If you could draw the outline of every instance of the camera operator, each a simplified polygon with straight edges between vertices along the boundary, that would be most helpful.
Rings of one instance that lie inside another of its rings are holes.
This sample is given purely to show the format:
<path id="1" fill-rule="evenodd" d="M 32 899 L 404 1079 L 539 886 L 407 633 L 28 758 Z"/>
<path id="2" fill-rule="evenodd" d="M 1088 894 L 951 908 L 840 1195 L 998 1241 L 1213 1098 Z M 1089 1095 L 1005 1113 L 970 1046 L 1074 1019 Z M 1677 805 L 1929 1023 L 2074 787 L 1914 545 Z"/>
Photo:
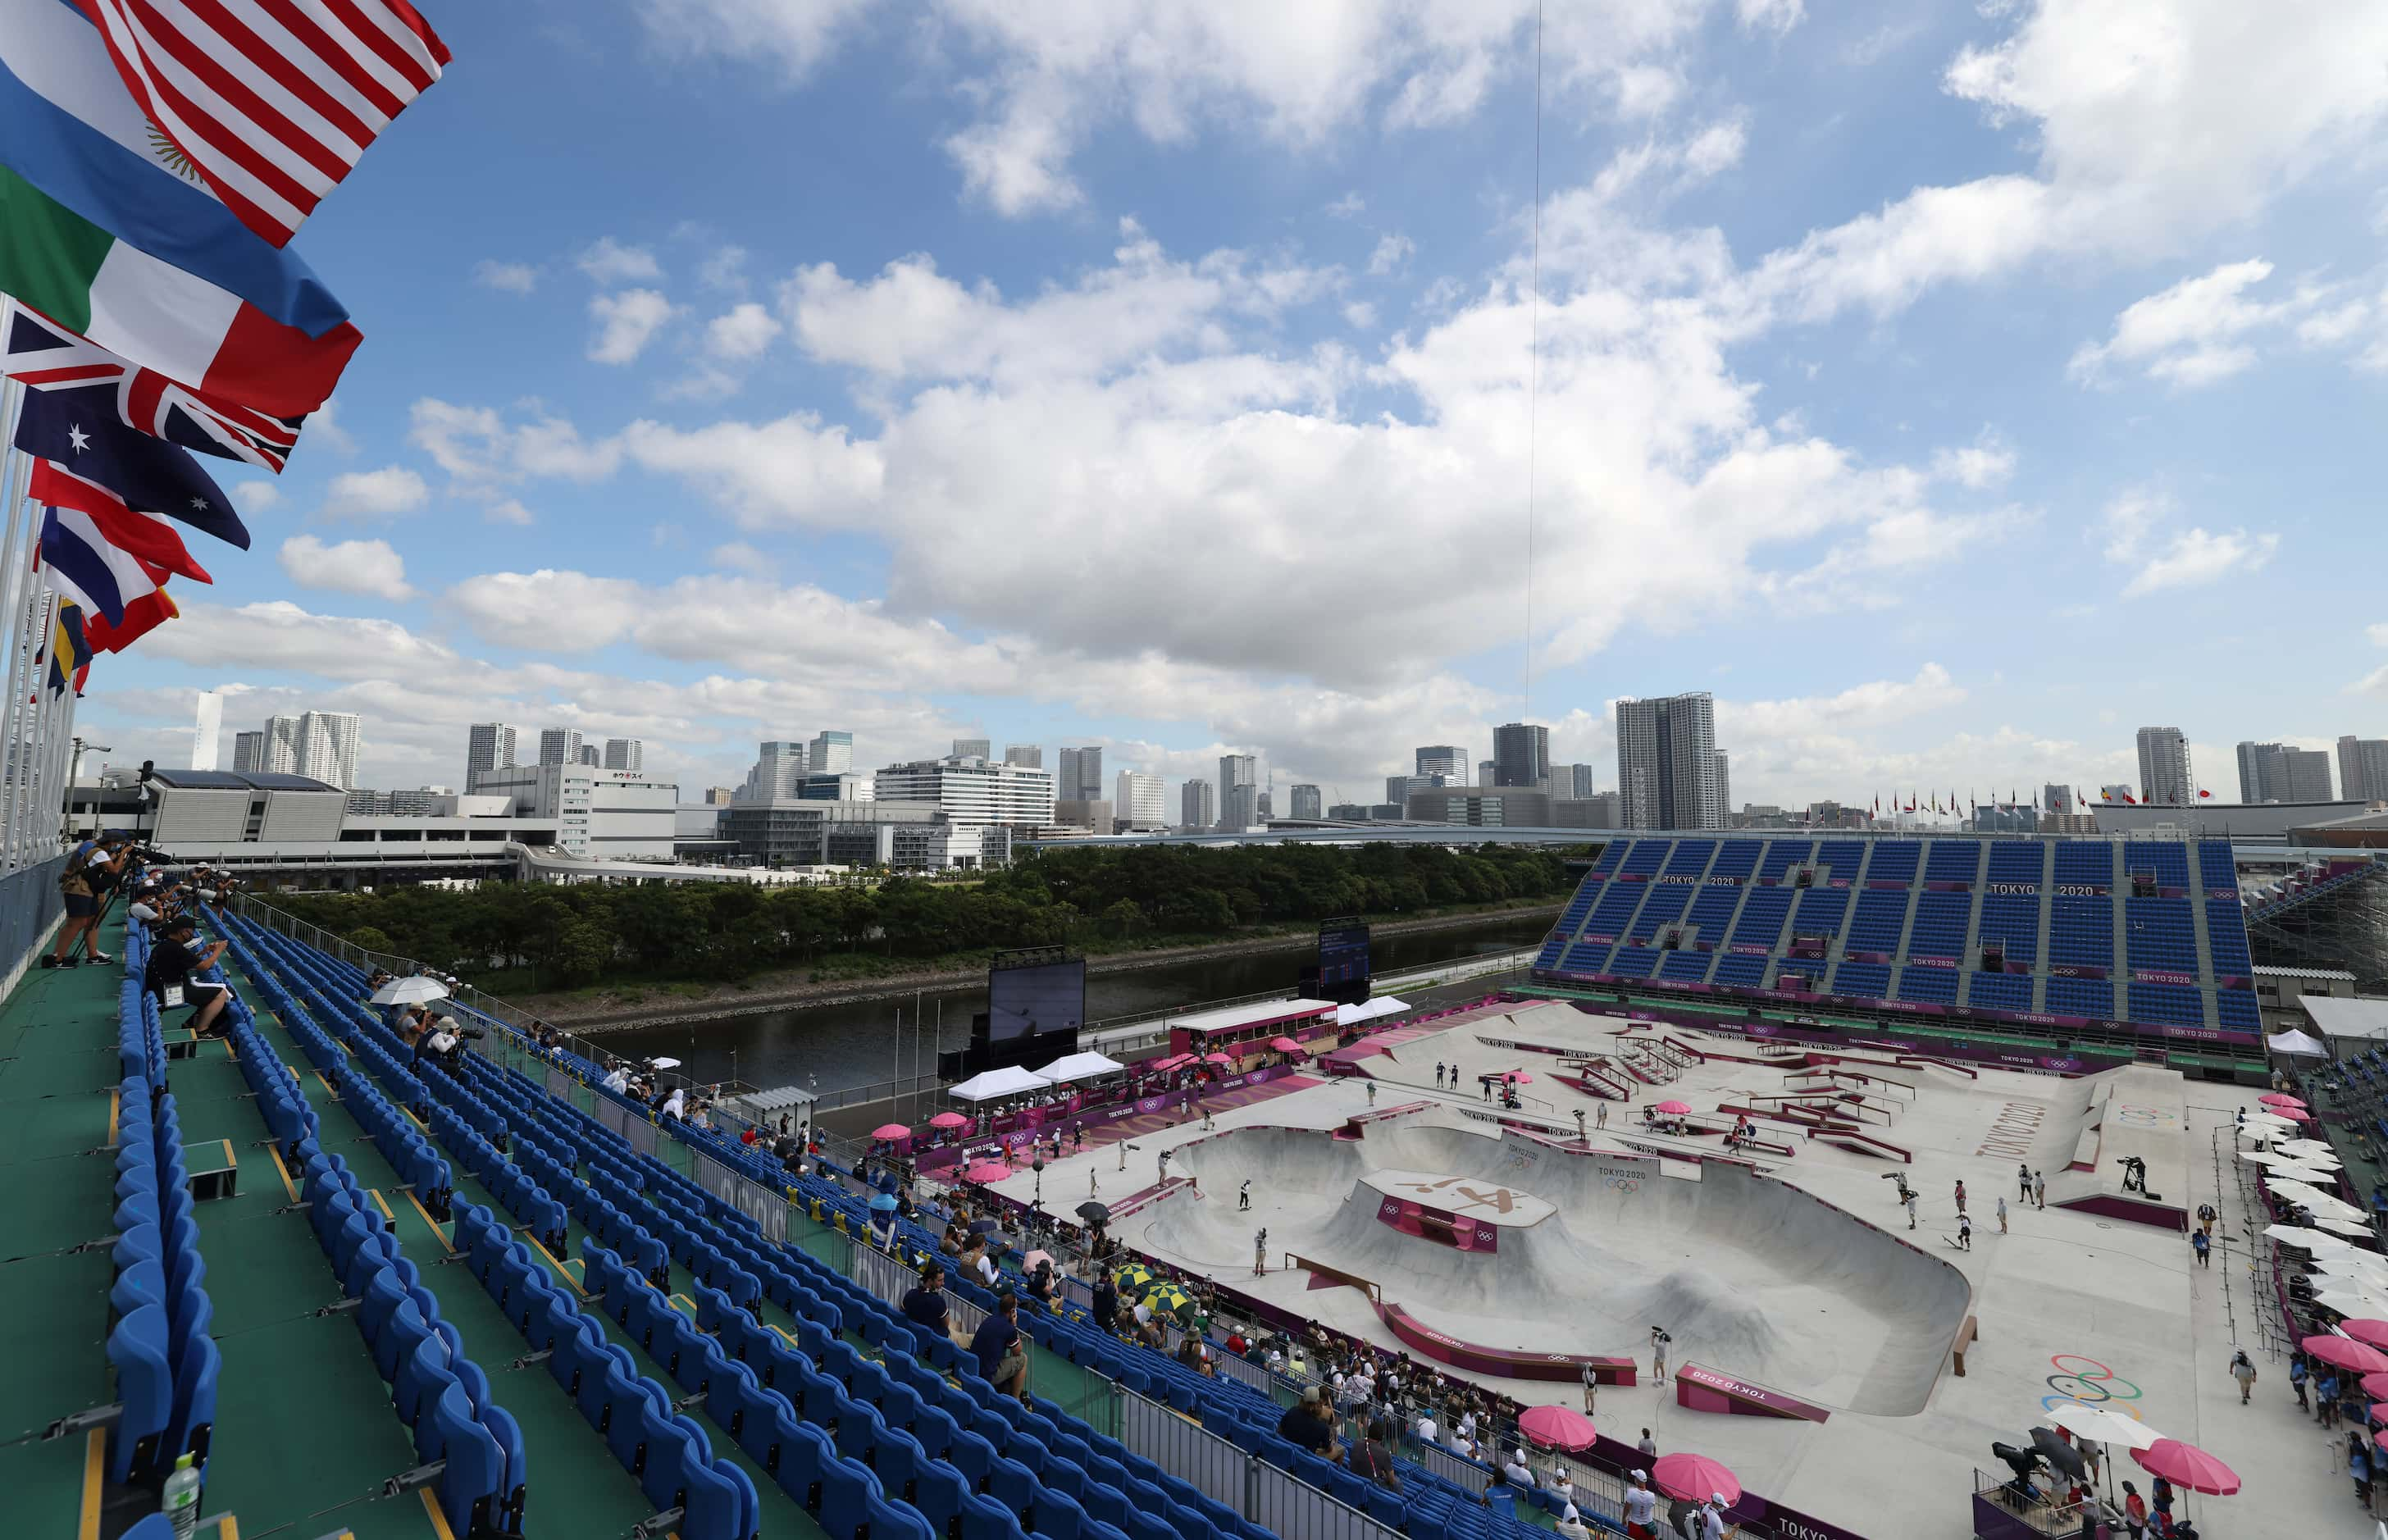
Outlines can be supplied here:
<path id="1" fill-rule="evenodd" d="M 53 952 L 41 961 L 44 968 L 75 967 L 83 960 L 76 954 L 79 945 L 89 948 L 89 960 L 95 964 L 115 961 L 114 958 L 97 950 L 95 932 L 102 897 L 123 864 L 124 855 L 115 846 L 122 842 L 98 838 L 84 842 L 70 857 L 57 881 L 65 910 L 65 919 Z"/>
<path id="2" fill-rule="evenodd" d="M 148 961 L 145 984 L 167 1010 L 184 1002 L 197 1008 L 188 1024 L 201 1038 L 228 1035 L 228 1024 L 218 1027 L 230 988 L 222 983 L 198 980 L 192 976 L 196 971 L 213 965 L 226 950 L 229 943 L 218 939 L 200 952 L 192 946 L 196 926 L 189 917 L 179 917 L 166 923 Z"/>
<path id="3" fill-rule="evenodd" d="M 443 1015 L 437 1019 L 418 1043 L 416 1060 L 418 1064 L 427 1062 L 452 1078 L 458 1069 L 454 1059 L 462 1050 L 462 1038 L 455 1017 Z"/>

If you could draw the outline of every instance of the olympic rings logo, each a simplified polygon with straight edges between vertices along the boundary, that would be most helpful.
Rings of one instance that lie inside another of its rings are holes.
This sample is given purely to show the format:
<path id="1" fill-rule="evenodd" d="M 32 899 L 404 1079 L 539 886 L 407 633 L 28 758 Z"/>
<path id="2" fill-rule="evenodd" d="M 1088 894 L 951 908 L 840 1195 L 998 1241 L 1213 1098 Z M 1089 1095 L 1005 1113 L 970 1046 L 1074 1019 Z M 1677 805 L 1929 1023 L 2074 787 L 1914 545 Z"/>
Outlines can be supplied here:
<path id="1" fill-rule="evenodd" d="M 2059 1371 L 2047 1377 L 2046 1382 L 2053 1394 L 2043 1397 L 2043 1408 L 2051 1410 L 2066 1404 L 2106 1405 L 2118 1413 L 2140 1420 L 2139 1409 L 2124 1403 L 2136 1402 L 2141 1395 L 2140 1386 L 2118 1376 L 2105 1364 L 2082 1355 L 2060 1354 L 2051 1356 L 2051 1363 Z"/>

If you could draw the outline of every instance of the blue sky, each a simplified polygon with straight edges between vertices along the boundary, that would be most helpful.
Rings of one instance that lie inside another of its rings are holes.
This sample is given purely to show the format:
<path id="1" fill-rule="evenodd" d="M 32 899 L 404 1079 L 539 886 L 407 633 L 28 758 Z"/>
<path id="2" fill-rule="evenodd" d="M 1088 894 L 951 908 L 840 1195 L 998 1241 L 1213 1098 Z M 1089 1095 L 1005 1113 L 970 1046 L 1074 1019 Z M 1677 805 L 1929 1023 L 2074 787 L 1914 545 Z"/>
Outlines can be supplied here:
<path id="1" fill-rule="evenodd" d="M 2233 742 L 2388 735 L 2388 628 L 2375 444 L 2388 365 L 2387 12 L 2332 5 L 1802 6 L 1798 0 L 1550 0 L 1543 43 L 1537 290 L 1533 6 L 1520 0 L 1251 5 L 1052 0 L 528 0 L 428 8 L 456 61 L 311 221 L 297 243 L 354 312 L 367 341 L 285 477 L 243 503 L 258 542 L 146 644 L 95 669 L 83 721 L 122 759 L 184 761 L 194 692 L 226 685 L 225 732 L 307 706 L 362 713 L 368 784 L 453 783 L 472 720 L 632 735 L 689 789 L 739 779 L 757 741 L 848 727 L 867 765 L 941 750 L 951 736 L 1107 745 L 1107 766 L 1197 775 L 1230 748 L 1364 802 L 1426 742 L 1488 754 L 1492 725 L 1527 714 L 1610 783 L 1617 696 L 1711 689 L 1740 801 L 2128 779 L 2137 725 L 2185 728 L 2205 786 L 2234 795 Z"/>

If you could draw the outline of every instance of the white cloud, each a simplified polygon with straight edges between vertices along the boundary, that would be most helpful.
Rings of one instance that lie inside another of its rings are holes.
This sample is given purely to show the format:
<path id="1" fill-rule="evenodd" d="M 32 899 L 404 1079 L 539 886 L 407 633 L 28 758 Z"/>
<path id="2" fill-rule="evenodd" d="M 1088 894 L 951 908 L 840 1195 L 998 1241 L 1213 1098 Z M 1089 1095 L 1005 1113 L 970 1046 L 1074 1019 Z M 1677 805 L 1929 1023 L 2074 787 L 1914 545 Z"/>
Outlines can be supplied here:
<path id="1" fill-rule="evenodd" d="M 270 512 L 282 503 L 284 494 L 277 483 L 262 480 L 251 480 L 239 483 L 230 489 L 230 495 L 235 508 L 252 515 Z"/>
<path id="2" fill-rule="evenodd" d="M 491 503 L 485 511 L 485 517 L 493 522 L 523 527 L 527 527 L 535 523 L 535 515 L 518 500 L 512 498 L 502 498 Z"/>
<path id="3" fill-rule="evenodd" d="M 737 245 L 724 245 L 712 251 L 701 263 L 698 272 L 698 281 L 703 287 L 733 294 L 743 294 L 747 287 L 743 268 L 749 254 L 744 248 Z"/>
<path id="4" fill-rule="evenodd" d="M 1375 307 L 1366 301 L 1353 301 L 1342 306 L 1341 314 L 1348 325 L 1357 330 L 1372 330 L 1376 326 L 1378 318 Z"/>
<path id="5" fill-rule="evenodd" d="M 609 287 L 628 283 L 659 283 L 665 274 L 652 250 L 642 246 L 627 245 L 607 235 L 583 250 L 574 261 L 580 271 L 598 285 Z"/>
<path id="6" fill-rule="evenodd" d="M 2369 626 L 2367 630 L 2367 637 L 2373 645 L 2388 647 L 2388 623 L 2382 623 Z"/>
<path id="7" fill-rule="evenodd" d="M 536 289 L 540 275 L 540 269 L 535 264 L 484 259 L 476 265 L 474 277 L 476 284 L 497 291 L 519 295 L 528 295 Z"/>
<path id="8" fill-rule="evenodd" d="M 369 471 L 343 473 L 332 478 L 321 511 L 327 516 L 369 518 L 390 516 L 418 509 L 428 498 L 428 488 L 421 476 L 413 470 L 394 465 Z"/>
<path id="9" fill-rule="evenodd" d="M 872 0 L 647 0 L 639 12 L 657 45 L 684 57 L 716 54 L 741 59 L 769 58 L 789 80 L 804 80 L 871 8 Z"/>
<path id="10" fill-rule="evenodd" d="M 2177 504 L 2169 495 L 2153 488 L 2128 488 L 2107 504 L 2102 522 L 2105 558 L 2132 571 L 2122 595 L 2128 598 L 2176 589 L 2206 586 L 2228 578 L 2251 575 L 2268 564 L 2279 545 L 2279 534 L 2237 528 L 2217 533 L 2201 527 L 2178 528 Z"/>
<path id="11" fill-rule="evenodd" d="M 1384 275 L 1395 273 L 1404 267 L 1416 249 L 1413 241 L 1398 232 L 1382 235 L 1371 254 L 1366 270 L 1370 275 Z"/>
<path id="12" fill-rule="evenodd" d="M 1356 190 L 1352 190 L 1326 205 L 1323 210 L 1331 217 L 1345 219 L 1355 218 L 1366 209 L 1365 198 Z"/>
<path id="13" fill-rule="evenodd" d="M 738 362 L 749 361 L 761 355 L 781 330 L 781 322 L 763 305 L 749 301 L 739 304 L 708 323 L 706 337 L 707 351 L 714 356 Z"/>
<path id="14" fill-rule="evenodd" d="M 591 361 L 620 366 L 634 362 L 674 312 L 674 308 L 665 295 L 654 289 L 635 288 L 614 294 L 598 295 L 590 299 L 590 314 L 599 327 L 586 353 Z"/>
<path id="15" fill-rule="evenodd" d="M 1935 451 L 1932 463 L 1934 475 L 1973 490 L 1983 490 L 2002 484 L 2012 476 L 2018 459 L 2015 451 L 1987 427 L 1972 445 Z"/>
<path id="16" fill-rule="evenodd" d="M 402 557 L 384 540 L 354 540 L 327 544 L 314 536 L 303 534 L 286 539 L 278 554 L 279 564 L 290 579 L 300 586 L 398 600 L 413 598 L 414 592 L 406 582 Z"/>
<path id="17" fill-rule="evenodd" d="M 1782 35 L 1797 26 L 1805 15 L 1804 0 L 1734 0 L 1739 23 L 1747 31 Z"/>
<path id="18" fill-rule="evenodd" d="M 844 426 L 824 426 L 814 414 L 799 413 L 767 423 L 719 422 L 689 431 L 648 421 L 633 422 L 618 438 L 622 452 L 645 469 L 677 475 L 699 486 L 740 522 L 752 528 L 786 523 L 817 528 L 863 525 L 880 495 L 884 474 L 881 444 L 850 439 Z"/>
<path id="19" fill-rule="evenodd" d="M 323 405 L 306 418 L 301 443 L 302 447 L 317 447 L 329 450 L 343 455 L 353 455 L 359 447 L 338 420 L 338 397 L 326 398 Z"/>
<path id="20" fill-rule="evenodd" d="M 1708 125 L 1691 139 L 1682 149 L 1682 161 L 1688 178 L 1705 179 L 1739 163 L 1747 146 L 1747 120 L 1737 115 Z"/>
<path id="21" fill-rule="evenodd" d="M 2246 293 L 2271 274 L 2272 263 L 2256 259 L 2221 265 L 2201 277 L 2185 279 L 2161 292 L 2133 303 L 2118 315 L 2112 338 L 2102 344 L 2085 344 L 2075 353 L 2068 369 L 2077 380 L 2096 380 L 2109 363 L 2138 367 L 2150 376 L 2185 388 L 2212 383 L 2252 365 L 2256 352 L 2246 341 L 2251 333 L 2279 325 L 2300 307 L 2296 301 L 2257 302 Z"/>

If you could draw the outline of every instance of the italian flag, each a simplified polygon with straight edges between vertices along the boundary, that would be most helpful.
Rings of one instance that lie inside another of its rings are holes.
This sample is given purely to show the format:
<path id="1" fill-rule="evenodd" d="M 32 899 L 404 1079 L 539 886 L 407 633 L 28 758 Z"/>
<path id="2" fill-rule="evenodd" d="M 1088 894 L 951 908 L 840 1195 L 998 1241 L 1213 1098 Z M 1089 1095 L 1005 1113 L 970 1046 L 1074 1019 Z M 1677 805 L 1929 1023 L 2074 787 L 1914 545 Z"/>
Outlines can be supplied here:
<path id="1" fill-rule="evenodd" d="M 271 415 L 297 418 L 314 411 L 329 395 L 362 336 L 352 323 L 342 322 L 316 337 L 281 323 L 235 295 L 145 253 L 57 203 L 5 167 L 0 167 L 0 289 L 108 350 L 188 385 Z"/>

